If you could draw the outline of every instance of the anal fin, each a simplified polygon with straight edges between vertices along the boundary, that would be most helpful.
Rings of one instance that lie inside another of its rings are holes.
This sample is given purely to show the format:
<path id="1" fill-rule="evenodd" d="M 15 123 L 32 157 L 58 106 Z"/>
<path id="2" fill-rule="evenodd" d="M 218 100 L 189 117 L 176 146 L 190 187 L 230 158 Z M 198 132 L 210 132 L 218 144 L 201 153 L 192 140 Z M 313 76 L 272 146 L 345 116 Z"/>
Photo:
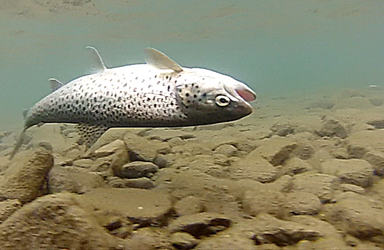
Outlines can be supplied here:
<path id="1" fill-rule="evenodd" d="M 80 136 L 78 143 L 82 145 L 83 143 L 89 149 L 109 128 L 108 126 L 102 125 L 94 125 L 82 124 L 78 124 L 76 127 Z"/>

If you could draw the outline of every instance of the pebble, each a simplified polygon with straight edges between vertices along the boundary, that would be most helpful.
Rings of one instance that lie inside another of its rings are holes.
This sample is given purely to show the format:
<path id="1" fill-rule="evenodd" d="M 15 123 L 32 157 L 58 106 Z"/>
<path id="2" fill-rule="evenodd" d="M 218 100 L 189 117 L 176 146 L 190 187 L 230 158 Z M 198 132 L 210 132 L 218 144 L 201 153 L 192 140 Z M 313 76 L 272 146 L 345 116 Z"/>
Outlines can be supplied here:
<path id="1" fill-rule="evenodd" d="M 235 146 L 228 144 L 224 144 L 219 146 L 214 150 L 215 153 L 224 155 L 228 157 L 235 156 L 238 150 Z"/>
<path id="2" fill-rule="evenodd" d="M 205 236 L 211 235 L 224 230 L 231 225 L 231 220 L 226 216 L 221 214 L 205 212 L 201 213 L 181 216 L 177 218 L 168 225 L 169 232 L 186 232 L 196 237 Z"/>
<path id="3" fill-rule="evenodd" d="M 191 235 L 187 233 L 183 232 L 176 232 L 171 235 L 170 240 L 173 246 L 177 249 L 191 249 L 195 247 L 198 243 L 199 241 Z"/>
<path id="4" fill-rule="evenodd" d="M 120 177 L 123 178 L 133 178 L 150 177 L 159 170 L 158 166 L 151 162 L 137 161 L 133 161 L 119 167 L 114 168 L 113 170 L 115 175 Z"/>

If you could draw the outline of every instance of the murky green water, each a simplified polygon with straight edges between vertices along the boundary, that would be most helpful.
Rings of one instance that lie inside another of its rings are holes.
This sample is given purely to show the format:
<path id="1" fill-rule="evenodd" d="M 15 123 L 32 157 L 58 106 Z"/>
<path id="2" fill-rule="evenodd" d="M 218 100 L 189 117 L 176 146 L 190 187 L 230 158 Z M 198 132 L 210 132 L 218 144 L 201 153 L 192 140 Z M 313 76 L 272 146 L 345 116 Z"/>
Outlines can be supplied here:
<path id="1" fill-rule="evenodd" d="M 336 88 L 384 83 L 384 31 L 384 2 L 380 0 L 363 1 L 359 0 L 293 0 L 289 1 L 275 0 L 224 0 L 208 1 L 204 0 L 184 1 L 177 0 L 127 1 L 121 0 L 107 1 L 95 0 L 91 2 L 83 1 L 3 0 L 0 9 L 0 62 L 1 82 L 0 101 L 1 129 L 18 128 L 22 126 L 22 110 L 31 106 L 42 97 L 49 93 L 47 78 L 56 77 L 65 82 L 92 71 L 85 45 L 93 45 L 98 47 L 109 66 L 143 62 L 143 48 L 150 46 L 166 52 L 182 65 L 205 67 L 229 74 L 247 83 L 254 88 L 261 97 L 269 94 L 280 95 L 289 92 L 314 91 L 325 88 Z"/>

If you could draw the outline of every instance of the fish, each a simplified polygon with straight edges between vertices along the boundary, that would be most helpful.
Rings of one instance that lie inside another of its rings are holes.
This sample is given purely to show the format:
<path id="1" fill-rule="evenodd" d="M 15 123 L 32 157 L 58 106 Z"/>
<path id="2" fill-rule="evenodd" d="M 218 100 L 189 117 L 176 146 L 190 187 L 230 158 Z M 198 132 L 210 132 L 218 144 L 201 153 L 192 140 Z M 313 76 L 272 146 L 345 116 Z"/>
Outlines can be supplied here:
<path id="1" fill-rule="evenodd" d="M 180 127 L 212 124 L 237 120 L 251 114 L 253 109 L 250 103 L 256 99 L 256 93 L 245 84 L 227 75 L 203 68 L 190 68 L 181 66 L 161 51 L 151 48 L 145 48 L 145 63 L 127 65 L 119 67 L 107 68 L 99 52 L 95 47 L 87 46 L 95 62 L 97 72 L 79 77 L 65 84 L 54 78 L 49 79 L 52 93 L 43 98 L 24 113 L 25 122 L 23 130 L 10 157 L 12 159 L 22 144 L 23 135 L 28 128 L 46 123 L 69 123 L 76 124 L 80 135 L 79 144 L 85 144 L 89 149 L 109 128 L 118 127 Z"/>

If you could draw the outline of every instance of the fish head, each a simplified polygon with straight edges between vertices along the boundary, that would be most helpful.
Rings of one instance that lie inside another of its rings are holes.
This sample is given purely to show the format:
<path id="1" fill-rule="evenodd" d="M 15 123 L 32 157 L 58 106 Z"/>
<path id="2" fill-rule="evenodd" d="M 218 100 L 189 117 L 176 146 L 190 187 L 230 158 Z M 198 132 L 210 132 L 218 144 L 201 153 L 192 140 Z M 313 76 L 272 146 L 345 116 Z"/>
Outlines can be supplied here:
<path id="1" fill-rule="evenodd" d="M 209 124 L 236 120 L 251 114 L 253 109 L 249 102 L 256 100 L 256 93 L 245 84 L 231 77 L 209 70 L 197 68 L 191 69 L 185 69 L 180 74 L 176 88 L 176 94 L 181 104 L 182 110 L 185 115 L 196 124 Z"/>

